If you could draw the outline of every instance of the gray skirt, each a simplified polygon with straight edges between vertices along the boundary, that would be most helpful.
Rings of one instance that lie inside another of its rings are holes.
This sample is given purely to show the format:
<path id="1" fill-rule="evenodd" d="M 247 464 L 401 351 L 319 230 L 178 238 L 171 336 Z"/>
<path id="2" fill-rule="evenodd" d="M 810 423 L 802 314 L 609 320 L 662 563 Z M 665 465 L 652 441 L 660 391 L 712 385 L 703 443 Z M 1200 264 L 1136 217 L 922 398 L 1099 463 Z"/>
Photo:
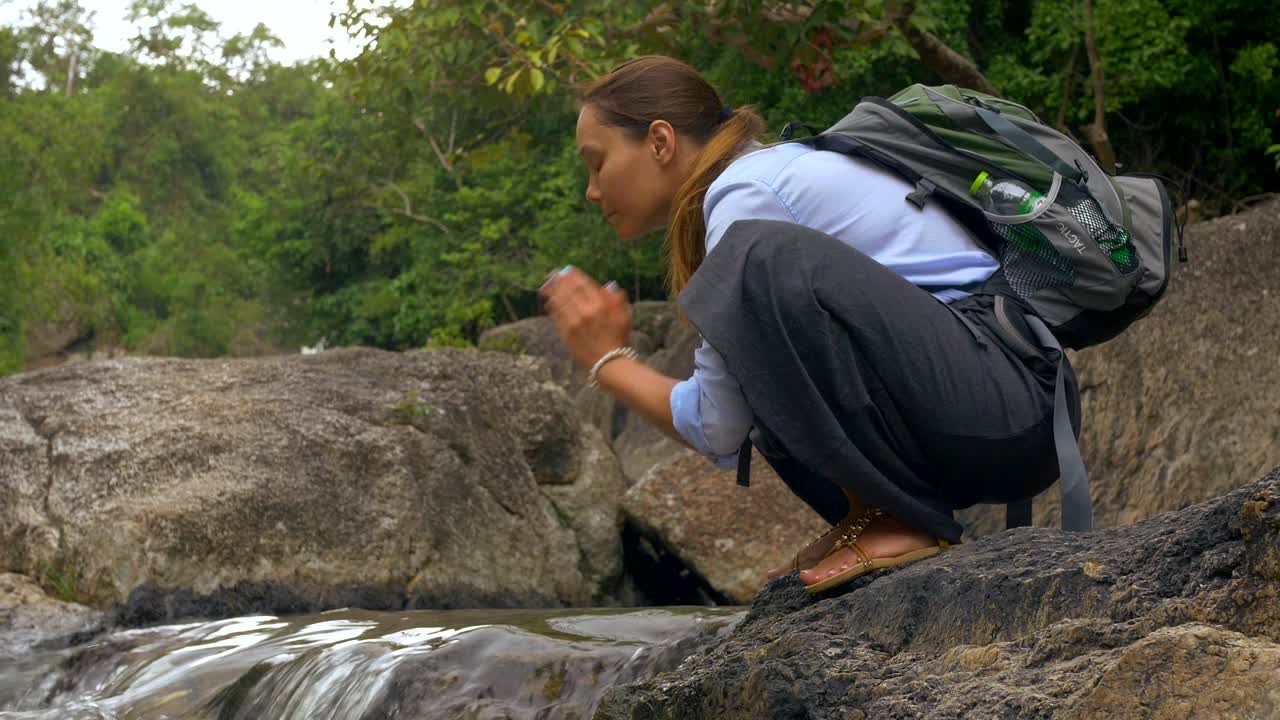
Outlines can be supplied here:
<path id="1" fill-rule="evenodd" d="M 1030 498 L 1052 485 L 1059 476 L 1053 426 L 1055 381 L 1060 366 L 1064 369 L 1072 430 L 1079 433 L 1080 409 L 1076 379 L 1059 351 L 1041 347 L 1018 312 L 1002 312 L 1016 299 L 981 292 L 947 306 L 858 250 L 824 233 L 790 223 L 753 220 L 735 222 L 700 266 L 678 298 L 680 306 L 697 330 L 720 354 L 741 388 L 754 416 L 750 440 L 792 491 L 832 524 L 849 510 L 842 489 L 911 525 L 954 542 L 963 532 L 952 511 L 979 503 L 1009 503 Z"/>

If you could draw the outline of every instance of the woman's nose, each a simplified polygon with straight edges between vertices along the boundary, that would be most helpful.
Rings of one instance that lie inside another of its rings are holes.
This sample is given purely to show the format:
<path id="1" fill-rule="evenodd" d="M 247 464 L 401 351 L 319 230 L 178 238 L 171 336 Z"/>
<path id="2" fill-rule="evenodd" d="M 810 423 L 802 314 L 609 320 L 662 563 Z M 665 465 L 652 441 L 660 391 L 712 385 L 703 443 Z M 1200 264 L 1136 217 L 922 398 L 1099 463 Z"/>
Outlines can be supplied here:
<path id="1" fill-rule="evenodd" d="M 601 194 L 597 186 L 593 183 L 588 185 L 585 195 L 587 200 L 595 204 L 600 204 Z"/>

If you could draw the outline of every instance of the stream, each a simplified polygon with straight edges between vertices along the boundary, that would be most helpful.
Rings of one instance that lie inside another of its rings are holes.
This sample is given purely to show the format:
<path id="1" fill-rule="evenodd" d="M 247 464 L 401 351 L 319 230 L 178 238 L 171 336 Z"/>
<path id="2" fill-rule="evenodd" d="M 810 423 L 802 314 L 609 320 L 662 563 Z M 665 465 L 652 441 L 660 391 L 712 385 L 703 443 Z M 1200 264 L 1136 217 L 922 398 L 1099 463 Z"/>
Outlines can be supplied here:
<path id="1" fill-rule="evenodd" d="M 7 720 L 313 720 L 557 718 L 590 718 L 605 689 L 675 669 L 684 659 L 724 637 L 745 615 L 745 608 L 667 607 L 558 610 L 473 610 L 376 612 L 350 609 L 300 616 L 257 615 L 212 621 L 110 631 L 73 647 L 24 653 L 0 664 L 0 718 Z"/>

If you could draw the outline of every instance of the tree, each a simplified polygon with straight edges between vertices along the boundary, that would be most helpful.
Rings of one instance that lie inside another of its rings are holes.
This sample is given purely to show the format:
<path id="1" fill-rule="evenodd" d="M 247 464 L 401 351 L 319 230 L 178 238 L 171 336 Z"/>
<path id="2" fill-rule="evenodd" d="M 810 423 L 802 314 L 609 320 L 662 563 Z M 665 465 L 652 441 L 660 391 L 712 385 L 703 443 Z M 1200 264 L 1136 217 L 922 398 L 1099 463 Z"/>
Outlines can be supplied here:
<path id="1" fill-rule="evenodd" d="M 190 3 L 175 7 L 173 0 L 132 0 L 126 20 L 137 25 L 138 34 L 130 40 L 131 52 L 138 58 L 167 65 L 176 68 L 204 73 L 215 66 L 215 54 L 220 43 L 218 32 L 220 24 L 204 11 Z"/>
<path id="2" fill-rule="evenodd" d="M 24 31 L 25 61 L 45 79 L 45 86 L 48 91 L 58 90 L 69 96 L 74 92 L 76 80 L 85 70 L 84 58 L 91 57 L 93 33 L 92 28 L 95 12 L 86 11 L 77 0 L 41 0 L 27 13 L 29 24 Z"/>

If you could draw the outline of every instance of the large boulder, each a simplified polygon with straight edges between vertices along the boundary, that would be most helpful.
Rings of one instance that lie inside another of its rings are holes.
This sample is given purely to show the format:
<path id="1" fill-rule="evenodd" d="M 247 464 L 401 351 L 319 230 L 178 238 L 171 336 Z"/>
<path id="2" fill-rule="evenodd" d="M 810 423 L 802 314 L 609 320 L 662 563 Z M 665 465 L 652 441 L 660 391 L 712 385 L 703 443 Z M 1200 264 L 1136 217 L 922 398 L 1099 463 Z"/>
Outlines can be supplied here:
<path id="1" fill-rule="evenodd" d="M 1043 528 L 1022 528 L 962 545 L 935 558 L 857 579 L 830 595 L 808 597 L 794 576 L 775 581 L 757 598 L 748 616 L 725 642 L 686 661 L 679 670 L 606 693 L 596 720 L 679 718 L 1045 718 L 1272 718 L 1280 715 L 1280 468 L 1261 480 L 1218 499 L 1131 525 L 1092 533 L 1069 533 Z"/>
<path id="2" fill-rule="evenodd" d="M 76 599 L 99 606 L 124 606 L 127 619 L 138 621 L 195 613 L 225 615 L 259 610 L 298 611 L 348 605 L 377 608 L 413 606 L 560 605 L 602 602 L 621 572 L 620 499 L 625 485 L 616 461 L 599 431 L 578 421 L 570 399 L 540 359 L 467 349 L 402 353 L 353 348 L 314 355 L 235 360 L 122 359 L 66 366 L 0 379 L 0 568 L 41 576 L 47 567 L 67 568 Z"/>
<path id="3" fill-rule="evenodd" d="M 1071 354 L 1082 389 L 1083 423 L 1081 447 L 1090 476 L 1096 527 L 1114 527 L 1190 505 L 1246 484 L 1280 461 L 1280 365 L 1274 355 L 1280 340 L 1280 200 L 1239 214 L 1187 227 L 1188 264 L 1175 263 L 1167 295 L 1150 315 L 1102 346 Z M 973 537 L 1003 529 L 1003 512 L 987 506 L 964 515 L 968 533 Z M 1035 525 L 1057 527 L 1060 504 L 1056 486 L 1036 499 Z"/>
<path id="4" fill-rule="evenodd" d="M 748 603 L 765 584 L 767 570 L 790 561 L 798 549 L 830 526 L 794 495 L 759 454 L 753 452 L 750 488 L 737 486 L 734 471 L 719 470 L 700 455 L 683 448 L 675 456 L 657 465 L 627 491 L 623 506 L 628 520 L 644 538 L 675 558 L 708 585 L 710 598 L 735 603 Z"/>

